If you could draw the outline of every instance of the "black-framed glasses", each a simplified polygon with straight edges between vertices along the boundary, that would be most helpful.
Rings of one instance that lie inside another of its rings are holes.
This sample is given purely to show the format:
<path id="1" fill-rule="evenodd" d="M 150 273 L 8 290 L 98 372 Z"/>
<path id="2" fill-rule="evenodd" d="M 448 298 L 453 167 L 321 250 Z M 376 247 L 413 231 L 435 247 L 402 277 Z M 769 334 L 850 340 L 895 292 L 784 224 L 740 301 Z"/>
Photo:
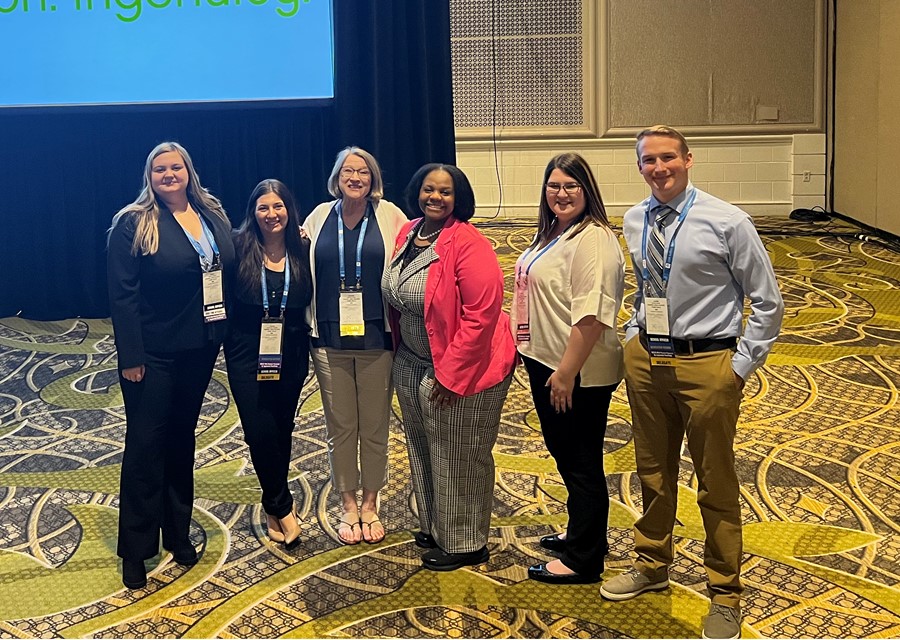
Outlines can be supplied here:
<path id="1" fill-rule="evenodd" d="M 545 187 L 547 194 L 558 194 L 562 190 L 568 195 L 577 195 L 582 188 L 580 184 L 574 182 L 562 184 L 556 183 L 546 183 Z"/>
<path id="2" fill-rule="evenodd" d="M 367 178 L 372 174 L 368 168 L 356 169 L 349 167 L 343 167 L 340 171 L 340 175 L 343 177 L 348 178 L 356 174 L 361 178 Z"/>

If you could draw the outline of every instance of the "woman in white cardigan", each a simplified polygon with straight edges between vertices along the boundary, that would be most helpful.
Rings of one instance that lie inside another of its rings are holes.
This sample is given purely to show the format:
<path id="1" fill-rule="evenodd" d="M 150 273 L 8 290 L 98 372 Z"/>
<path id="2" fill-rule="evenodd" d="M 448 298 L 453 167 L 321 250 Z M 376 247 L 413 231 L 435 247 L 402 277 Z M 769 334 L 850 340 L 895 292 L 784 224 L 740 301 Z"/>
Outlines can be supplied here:
<path id="1" fill-rule="evenodd" d="M 392 348 L 386 307 L 381 295 L 381 277 L 389 262 L 397 234 L 407 218 L 397 206 L 383 199 L 383 184 L 379 166 L 373 155 L 357 147 L 348 147 L 339 152 L 328 181 L 328 190 L 337 200 L 320 204 L 309 214 L 303 226 L 311 240 L 311 270 L 314 290 L 307 318 L 311 329 L 311 354 L 323 401 L 333 488 L 341 494 L 342 512 L 337 534 L 344 544 L 377 543 L 385 537 L 385 530 L 377 515 L 377 494 L 386 485 L 388 433 L 392 388 L 391 382 Z M 362 489 L 362 503 L 358 503 L 358 490 Z"/>

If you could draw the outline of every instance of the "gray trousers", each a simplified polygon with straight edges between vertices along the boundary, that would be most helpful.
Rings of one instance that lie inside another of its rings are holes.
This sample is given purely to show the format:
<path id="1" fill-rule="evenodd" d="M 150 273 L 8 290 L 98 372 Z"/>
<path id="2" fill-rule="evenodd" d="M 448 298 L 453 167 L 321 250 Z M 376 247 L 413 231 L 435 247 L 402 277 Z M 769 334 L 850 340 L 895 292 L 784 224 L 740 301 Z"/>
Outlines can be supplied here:
<path id="1" fill-rule="evenodd" d="M 451 407 L 437 407 L 428 399 L 434 385 L 434 372 L 432 364 L 421 360 L 402 344 L 394 358 L 393 375 L 402 412 L 411 469 L 411 478 L 417 504 L 421 530 L 432 535 L 441 549 L 451 553 L 475 552 L 486 545 L 490 526 L 495 477 L 492 450 L 497 438 L 501 412 L 513 374 L 495 386 L 468 397 L 459 397 Z"/>

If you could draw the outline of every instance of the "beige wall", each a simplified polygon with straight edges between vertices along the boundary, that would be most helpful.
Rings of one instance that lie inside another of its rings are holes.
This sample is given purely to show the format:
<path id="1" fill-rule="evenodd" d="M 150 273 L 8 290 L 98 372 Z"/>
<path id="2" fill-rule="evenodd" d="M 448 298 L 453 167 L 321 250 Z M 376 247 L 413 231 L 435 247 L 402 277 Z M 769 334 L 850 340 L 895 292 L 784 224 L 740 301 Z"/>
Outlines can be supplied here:
<path id="1" fill-rule="evenodd" d="M 900 146 L 900 25 L 900 0 L 855 0 L 847 3 L 838 3 L 837 18 L 837 52 L 835 112 L 835 209 L 859 221 L 900 236 L 900 181 L 897 177 L 896 153 Z"/>
<path id="2" fill-rule="evenodd" d="M 534 218 L 545 167 L 550 158 L 557 153 L 574 151 L 582 154 L 591 166 L 599 183 L 606 207 L 611 215 L 621 215 L 631 206 L 649 195 L 649 189 L 637 169 L 633 138 L 590 140 L 541 140 L 499 141 L 496 158 L 490 141 L 457 141 L 457 163 L 470 179 L 475 191 L 478 217 L 494 216 L 499 208 L 501 218 Z M 824 206 L 825 168 L 825 134 L 795 134 L 791 135 L 730 136 L 709 137 L 688 136 L 695 162 L 690 176 L 696 186 L 741 207 L 752 215 L 787 216 L 792 209 Z"/>
<path id="3" fill-rule="evenodd" d="M 900 150 L 900 0 L 881 0 L 880 5 L 879 63 L 878 130 L 878 155 L 877 159 L 878 193 L 875 227 L 900 236 L 900 180 L 897 175 L 898 165 L 897 155 Z"/>
<path id="4" fill-rule="evenodd" d="M 495 38 L 469 0 L 451 0 L 455 116 L 457 129 L 457 162 L 474 184 L 479 216 L 533 219 L 544 168 L 554 154 L 566 151 L 580 152 L 593 167 L 609 210 L 615 216 L 645 197 L 649 190 L 635 167 L 634 133 L 659 121 L 678 127 L 688 136 L 696 160 L 691 178 L 697 186 L 758 215 L 788 215 L 793 208 L 825 207 L 825 137 L 823 127 L 825 0 L 683 0 L 552 0 L 530 3 L 519 0 L 497 0 L 499 36 Z M 677 49 L 677 64 L 661 66 L 635 42 L 665 42 L 672 32 L 691 44 Z"/>

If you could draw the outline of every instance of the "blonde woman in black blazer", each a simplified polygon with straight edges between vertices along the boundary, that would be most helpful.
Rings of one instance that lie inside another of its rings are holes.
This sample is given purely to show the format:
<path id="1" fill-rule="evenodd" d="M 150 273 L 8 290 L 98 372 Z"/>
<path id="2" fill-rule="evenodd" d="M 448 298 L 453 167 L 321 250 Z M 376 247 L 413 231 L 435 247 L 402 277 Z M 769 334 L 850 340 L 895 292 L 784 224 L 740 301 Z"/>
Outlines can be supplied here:
<path id="1" fill-rule="evenodd" d="M 165 142 L 154 148 L 146 160 L 142 190 L 135 201 L 118 212 L 113 220 L 108 239 L 108 289 L 127 424 L 120 488 L 118 554 L 123 560 L 123 584 L 132 590 L 146 586 L 144 560 L 157 555 L 161 530 L 163 548 L 172 552 L 177 563 L 190 566 L 197 563 L 197 553 L 189 538 L 193 496 L 194 434 L 206 389 L 226 330 L 225 300 L 234 260 L 230 224 L 220 202 L 202 187 L 187 151 L 177 143 Z M 203 283 L 221 281 L 221 300 L 204 299 Z"/>

